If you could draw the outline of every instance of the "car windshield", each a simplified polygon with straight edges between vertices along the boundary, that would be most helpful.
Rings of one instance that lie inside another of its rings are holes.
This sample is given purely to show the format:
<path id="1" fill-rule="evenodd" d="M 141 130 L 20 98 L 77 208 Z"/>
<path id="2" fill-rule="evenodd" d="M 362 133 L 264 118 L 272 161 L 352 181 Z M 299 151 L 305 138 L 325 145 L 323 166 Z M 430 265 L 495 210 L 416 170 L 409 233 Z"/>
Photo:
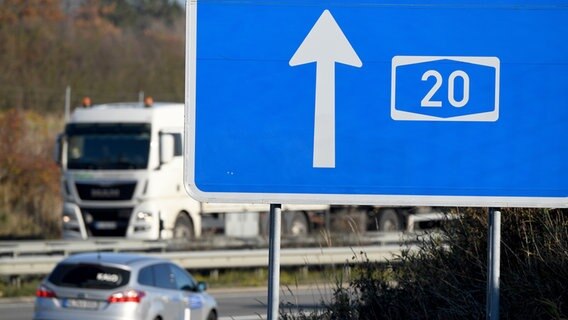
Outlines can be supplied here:
<path id="1" fill-rule="evenodd" d="M 67 161 L 67 165 L 68 169 L 105 169 L 110 170 L 115 169 L 142 169 L 147 168 L 150 146 L 150 141 L 151 133 L 150 124 L 98 124 L 69 124 L 66 128 L 66 134 L 68 138 Z"/>
<path id="2" fill-rule="evenodd" d="M 59 264 L 54 270 L 49 277 L 48 280 L 52 283 L 58 286 L 76 288 L 99 289 L 114 289 L 125 285 L 129 282 L 130 275 L 129 271 L 113 267 L 91 264 Z"/>

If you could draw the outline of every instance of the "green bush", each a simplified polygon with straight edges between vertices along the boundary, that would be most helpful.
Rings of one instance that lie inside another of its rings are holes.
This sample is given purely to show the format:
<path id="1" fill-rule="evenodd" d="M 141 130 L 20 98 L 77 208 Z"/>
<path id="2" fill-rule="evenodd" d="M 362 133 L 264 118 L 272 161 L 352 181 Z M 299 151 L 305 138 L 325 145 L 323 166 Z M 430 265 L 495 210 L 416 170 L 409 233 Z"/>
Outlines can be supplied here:
<path id="1" fill-rule="evenodd" d="M 463 215 L 462 219 L 449 222 L 444 226 L 445 239 L 435 238 L 422 242 L 417 252 L 403 252 L 400 256 L 386 264 L 368 261 L 363 252 L 354 259 L 363 259 L 363 263 L 355 266 L 352 278 L 346 286 L 337 285 L 332 302 L 324 305 L 324 312 L 296 315 L 282 314 L 283 319 L 485 319 L 487 274 L 487 211 L 479 209 L 462 209 L 458 213 Z M 568 315 L 568 219 L 564 210 L 516 209 L 503 209 L 502 214 L 500 314 L 501 319 L 566 319 Z"/>

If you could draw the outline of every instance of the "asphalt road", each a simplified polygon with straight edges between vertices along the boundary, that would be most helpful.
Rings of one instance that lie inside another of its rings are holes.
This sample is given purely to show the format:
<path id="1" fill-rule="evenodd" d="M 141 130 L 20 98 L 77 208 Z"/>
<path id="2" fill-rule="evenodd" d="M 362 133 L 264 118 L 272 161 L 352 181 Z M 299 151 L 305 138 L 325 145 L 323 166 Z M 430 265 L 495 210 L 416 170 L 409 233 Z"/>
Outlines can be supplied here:
<path id="1" fill-rule="evenodd" d="M 235 288 L 233 289 L 224 289 L 210 290 L 210 292 L 217 300 L 219 307 L 219 320 L 255 320 L 266 319 L 267 309 L 267 288 Z M 331 289 L 329 285 L 319 285 L 317 286 L 292 288 L 283 288 L 280 292 L 281 310 L 288 312 L 295 312 L 303 310 L 308 312 L 317 308 L 322 299 L 329 300 Z M 32 319 L 33 313 L 33 298 L 25 298 L 17 300 L 4 300 L 0 299 L 0 319 L 5 320 L 28 320 Z"/>

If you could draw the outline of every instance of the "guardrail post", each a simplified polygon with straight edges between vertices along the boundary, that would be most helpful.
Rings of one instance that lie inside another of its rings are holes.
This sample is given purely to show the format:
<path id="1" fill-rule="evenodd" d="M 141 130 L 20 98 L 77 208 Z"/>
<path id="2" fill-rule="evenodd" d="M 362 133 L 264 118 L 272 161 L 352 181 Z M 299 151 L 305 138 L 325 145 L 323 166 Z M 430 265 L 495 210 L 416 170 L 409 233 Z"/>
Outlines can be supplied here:
<path id="1" fill-rule="evenodd" d="M 254 273 L 256 277 L 258 280 L 262 280 L 264 278 L 265 274 L 265 269 L 263 268 L 257 268 Z"/>
<path id="2" fill-rule="evenodd" d="M 219 278 L 219 269 L 213 269 L 212 271 L 211 269 L 209 276 L 210 280 L 218 280 Z"/>
<path id="3" fill-rule="evenodd" d="M 20 287 L 21 289 L 21 277 L 17 275 L 12 275 L 14 276 L 10 276 L 10 282 L 11 286 L 19 289 Z"/>
<path id="4" fill-rule="evenodd" d="M 349 281 L 351 277 L 351 268 L 349 264 L 347 262 L 343 267 L 343 279 Z"/>
<path id="5" fill-rule="evenodd" d="M 306 266 L 302 266 L 300 272 L 301 270 L 301 273 L 303 277 L 303 278 L 307 279 L 309 275 L 309 266 L 305 265 Z"/>

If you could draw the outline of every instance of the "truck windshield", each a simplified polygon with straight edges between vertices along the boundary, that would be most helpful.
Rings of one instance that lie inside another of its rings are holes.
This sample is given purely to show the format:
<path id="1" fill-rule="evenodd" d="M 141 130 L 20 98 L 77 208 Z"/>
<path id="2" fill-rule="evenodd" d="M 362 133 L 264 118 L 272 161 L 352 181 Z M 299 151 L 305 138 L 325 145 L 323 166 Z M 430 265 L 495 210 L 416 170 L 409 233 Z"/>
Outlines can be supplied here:
<path id="1" fill-rule="evenodd" d="M 143 169 L 147 167 L 150 147 L 151 129 L 150 124 L 92 124 L 83 123 L 79 124 L 68 124 L 66 127 L 66 134 L 68 138 L 67 165 L 68 169 L 89 169 L 93 170 L 102 169 L 110 170 L 115 169 Z"/>

